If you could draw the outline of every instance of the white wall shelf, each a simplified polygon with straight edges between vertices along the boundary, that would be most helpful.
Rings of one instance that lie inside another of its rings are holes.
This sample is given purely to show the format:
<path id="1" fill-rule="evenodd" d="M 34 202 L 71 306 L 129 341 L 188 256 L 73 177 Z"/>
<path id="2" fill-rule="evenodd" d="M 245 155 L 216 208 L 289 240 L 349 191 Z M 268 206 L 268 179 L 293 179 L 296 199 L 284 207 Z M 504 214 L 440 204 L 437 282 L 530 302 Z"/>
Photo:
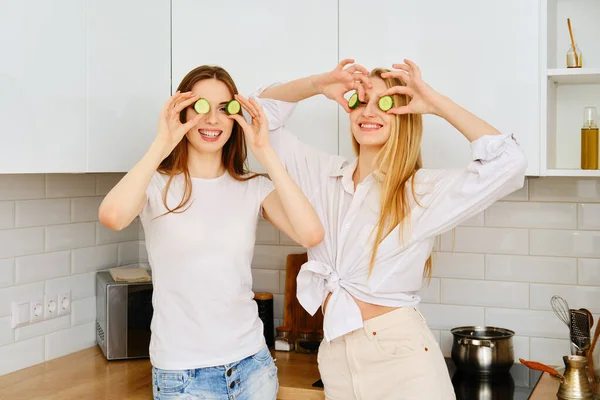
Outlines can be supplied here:
<path id="1" fill-rule="evenodd" d="M 600 68 L 565 68 L 561 69 L 550 69 L 547 71 L 547 75 L 552 82 L 559 84 L 600 84 Z"/>
<path id="2" fill-rule="evenodd" d="M 547 169 L 547 176 L 566 177 L 600 177 L 600 170 L 592 170 L 570 169 Z"/>

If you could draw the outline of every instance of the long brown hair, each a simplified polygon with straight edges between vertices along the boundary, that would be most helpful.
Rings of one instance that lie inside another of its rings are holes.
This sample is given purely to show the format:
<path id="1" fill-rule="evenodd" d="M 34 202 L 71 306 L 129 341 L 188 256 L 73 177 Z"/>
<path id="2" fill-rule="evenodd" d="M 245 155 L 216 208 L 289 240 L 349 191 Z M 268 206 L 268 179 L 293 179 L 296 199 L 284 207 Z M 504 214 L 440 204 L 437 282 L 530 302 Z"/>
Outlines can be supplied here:
<path id="1" fill-rule="evenodd" d="M 163 195 L 163 202 L 169 213 L 180 213 L 186 211 L 192 192 L 192 184 L 188 164 L 188 140 L 186 135 L 166 158 L 159 164 L 158 171 L 169 176 Z M 231 135 L 223 147 L 221 161 L 228 174 L 236 180 L 243 181 L 254 178 L 259 175 L 249 173 L 247 162 L 247 150 L 242 128 L 235 120 L 234 122 Z M 232 96 L 239 93 L 233 80 L 227 71 L 220 67 L 216 66 L 203 65 L 192 70 L 183 78 L 177 90 L 183 93 L 190 91 L 197 82 L 207 79 L 215 79 L 224 83 L 228 88 Z M 172 209 L 167 205 L 167 193 L 175 175 L 183 173 L 185 181 L 184 193 L 179 205 Z M 185 124 L 187 108 L 180 112 L 180 121 Z"/>
<path id="2" fill-rule="evenodd" d="M 391 123 L 391 130 L 389 139 L 378 153 L 375 159 L 375 169 L 374 176 L 381 185 L 380 213 L 376 228 L 376 234 L 369 267 L 369 275 L 372 271 L 380 243 L 395 227 L 406 222 L 411 210 L 406 187 L 409 179 L 412 183 L 411 188 L 413 199 L 417 201 L 413 179 L 417 171 L 422 167 L 421 144 L 423 124 L 421 114 L 407 114 L 403 115 L 393 115 Z M 369 73 L 371 77 L 380 77 L 385 83 L 387 88 L 406 85 L 398 78 L 382 78 L 381 74 L 390 70 L 378 68 Z M 394 106 L 404 106 L 409 103 L 410 99 L 407 95 L 393 95 Z M 432 259 L 430 255 L 425 264 L 424 275 L 429 281 L 431 277 Z M 358 156 L 360 152 L 359 144 L 352 136 L 353 148 Z M 403 225 L 399 231 L 402 240 Z"/>

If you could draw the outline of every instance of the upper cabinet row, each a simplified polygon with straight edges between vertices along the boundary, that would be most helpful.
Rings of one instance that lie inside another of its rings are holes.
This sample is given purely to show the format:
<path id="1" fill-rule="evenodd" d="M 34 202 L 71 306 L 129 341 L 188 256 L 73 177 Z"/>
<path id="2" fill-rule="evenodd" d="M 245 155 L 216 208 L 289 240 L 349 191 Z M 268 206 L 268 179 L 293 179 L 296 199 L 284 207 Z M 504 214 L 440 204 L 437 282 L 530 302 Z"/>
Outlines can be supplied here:
<path id="1" fill-rule="evenodd" d="M 170 94 L 170 0 L 38 0 L 30 1 L 8 0 L 0 4 L 0 47 L 2 54 L 0 65 L 0 120 L 2 124 L 1 141 L 0 173 L 106 172 L 127 171 L 144 153 L 156 134 L 156 125 L 161 107 Z"/>
<path id="2" fill-rule="evenodd" d="M 5 56 L 0 64 L 0 115 L 3 125 L 0 173 L 43 172 L 123 172 L 131 168 L 147 149 L 156 134 L 156 122 L 162 106 L 187 72 L 201 64 L 217 64 L 229 71 L 242 94 L 248 94 L 259 86 L 332 70 L 340 59 L 352 58 L 369 68 L 388 67 L 409 57 L 420 65 L 424 79 L 434 88 L 504 132 L 512 132 L 528 155 L 528 175 L 593 175 L 597 173 L 579 169 L 580 128 L 584 106 L 599 102 L 600 51 L 593 46 L 600 29 L 591 18 L 600 12 L 600 5 L 593 0 L 508 0 L 501 2 L 482 2 L 478 0 L 379 1 L 375 8 L 357 0 L 307 0 L 302 2 L 260 1 L 200 2 L 196 0 L 133 0 L 126 2 L 114 0 L 34 0 L 34 6 L 15 0 L 3 3 L 0 18 L 1 47 Z M 324 151 L 353 157 L 348 117 L 341 107 L 321 95 L 300 103 L 289 121 L 289 128 L 306 142 Z M 442 118 L 426 115 L 422 149 L 426 168 L 461 168 L 470 161 L 470 147 L 466 139 Z M 566 69 L 563 61 L 570 42 L 565 18 L 570 17 L 585 58 L 583 70 Z M 252 156 L 251 168 L 262 171 Z"/>

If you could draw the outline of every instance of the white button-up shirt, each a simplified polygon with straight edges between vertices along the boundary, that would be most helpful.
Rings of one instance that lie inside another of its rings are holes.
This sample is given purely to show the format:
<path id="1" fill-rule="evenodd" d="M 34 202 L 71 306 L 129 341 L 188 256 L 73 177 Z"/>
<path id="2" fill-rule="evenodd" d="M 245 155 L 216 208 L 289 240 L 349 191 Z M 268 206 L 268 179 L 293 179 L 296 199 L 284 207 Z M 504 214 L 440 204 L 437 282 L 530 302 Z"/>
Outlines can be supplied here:
<path id="1" fill-rule="evenodd" d="M 258 98 L 269 120 L 271 143 L 288 172 L 307 196 L 320 218 L 325 230 L 324 242 L 308 250 L 308 262 L 303 265 L 297 277 L 297 297 L 302 306 L 312 315 L 322 306 L 328 294 L 332 293 L 325 311 L 323 328 L 325 338 L 329 341 L 363 326 L 361 312 L 353 297 L 363 302 L 390 307 L 416 306 L 420 301 L 418 291 L 422 288 L 424 265 L 431 254 L 436 236 L 455 227 L 461 222 L 480 212 L 498 200 L 523 186 L 527 162 L 524 153 L 511 134 L 486 135 L 471 143 L 473 161 L 464 170 L 443 170 L 419 169 L 413 179 L 419 206 L 412 197 L 411 182 L 407 182 L 408 199 L 411 205 L 410 215 L 402 225 L 402 236 L 398 226 L 380 242 L 372 274 L 368 274 L 380 204 L 380 185 L 371 174 L 354 188 L 352 177 L 358 161 L 349 163 L 342 156 L 326 154 L 303 143 L 286 129 L 285 123 L 297 104 Z M 252 95 L 257 96 L 267 87 L 262 87 Z"/>

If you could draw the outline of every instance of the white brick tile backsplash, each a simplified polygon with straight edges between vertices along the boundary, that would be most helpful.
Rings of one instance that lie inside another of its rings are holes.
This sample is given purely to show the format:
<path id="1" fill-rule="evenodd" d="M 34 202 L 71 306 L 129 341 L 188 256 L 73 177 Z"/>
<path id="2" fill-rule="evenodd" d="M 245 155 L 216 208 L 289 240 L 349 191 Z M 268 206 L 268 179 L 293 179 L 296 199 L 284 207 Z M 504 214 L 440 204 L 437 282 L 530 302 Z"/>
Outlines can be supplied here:
<path id="1" fill-rule="evenodd" d="M 9 229 L 15 227 L 15 202 L 11 201 L 0 201 L 0 229 Z"/>
<path id="2" fill-rule="evenodd" d="M 462 222 L 459 226 L 484 226 L 484 212 L 481 212 L 467 220 Z"/>
<path id="3" fill-rule="evenodd" d="M 44 199 L 42 200 L 24 200 L 16 202 L 16 227 L 24 227 L 63 224 L 70 222 L 70 199 Z"/>
<path id="4" fill-rule="evenodd" d="M 513 338 L 513 344 L 514 350 L 513 348 L 514 357 L 517 362 L 519 358 L 522 358 L 528 361 L 529 357 L 530 349 L 529 336 L 519 336 L 515 335 Z"/>
<path id="5" fill-rule="evenodd" d="M 0 259 L 40 253 L 44 251 L 44 227 L 35 227 L 33 228 L 12 229 L 6 230 L 0 230 Z"/>
<path id="6" fill-rule="evenodd" d="M 577 280 L 577 260 L 573 258 L 545 257 L 506 255 L 497 255 L 489 254 L 485 256 L 485 278 L 488 280 L 493 280 L 527 282 L 554 283 L 576 284 Z"/>
<path id="7" fill-rule="evenodd" d="M 514 330 L 518 335 L 560 338 L 568 338 L 568 329 L 562 321 L 551 311 L 522 310 L 514 309 L 488 308 L 485 314 L 485 324 L 488 326 L 494 326 Z"/>
<path id="8" fill-rule="evenodd" d="M 440 303 L 440 278 L 432 278 L 430 284 L 424 284 L 424 286 L 419 293 L 419 296 L 421 296 L 421 301 L 425 303 Z"/>
<path id="9" fill-rule="evenodd" d="M 100 195 L 103 196 L 107 194 L 122 178 L 125 175 L 121 173 L 111 173 L 107 174 L 100 174 L 96 175 L 96 195 Z"/>
<path id="10" fill-rule="evenodd" d="M 110 244 L 106 245 L 96 246 L 72 250 L 72 272 L 76 274 L 110 268 L 118 265 L 118 244 Z"/>
<path id="11" fill-rule="evenodd" d="M 284 302 L 284 295 L 280 294 L 276 294 L 275 296 L 274 294 L 274 318 L 282 319 L 284 318 L 283 314 Z"/>
<path id="12" fill-rule="evenodd" d="M 11 328 L 11 316 L 5 317 L 0 317 L 0 347 L 14 342 L 14 337 L 13 328 Z"/>
<path id="13" fill-rule="evenodd" d="M 568 303 L 570 308 L 576 309 L 583 308 L 587 308 L 593 313 L 600 312 L 600 287 L 586 286 L 554 285 L 548 284 L 531 284 L 531 300 L 530 309 L 551 310 L 551 299 L 553 295 L 558 295 L 564 298 Z"/>
<path id="14" fill-rule="evenodd" d="M 95 244 L 99 245 L 113 243 L 119 243 L 124 242 L 133 241 L 138 239 L 137 232 L 138 234 L 138 223 L 136 219 L 129 226 L 120 231 L 114 231 L 107 228 L 99 222 L 96 222 L 96 242 Z"/>
<path id="15" fill-rule="evenodd" d="M 253 268 L 264 269 L 281 269 L 285 270 L 287 257 L 288 254 L 300 254 L 306 252 L 306 249 L 301 247 L 283 246 L 276 246 L 256 245 L 252 265 Z"/>
<path id="16" fill-rule="evenodd" d="M 595 285 L 600 286 L 600 259 L 578 259 L 578 283 L 581 285 Z"/>
<path id="17" fill-rule="evenodd" d="M 19 257 L 15 260 L 16 264 L 16 283 L 21 284 L 55 278 L 63 276 L 69 275 L 71 270 L 70 261 L 70 251 L 62 251 L 60 252 L 46 253 L 29 256 Z"/>
<path id="18" fill-rule="evenodd" d="M 15 284 L 15 272 L 14 259 L 0 259 L 0 288 L 6 287 Z"/>
<path id="19" fill-rule="evenodd" d="M 72 315 L 71 321 L 72 325 L 81 325 L 86 323 L 95 321 L 96 317 L 96 296 L 92 297 L 89 297 L 73 301 L 72 304 Z"/>
<path id="20" fill-rule="evenodd" d="M 98 221 L 98 213 L 99 207 L 103 199 L 100 195 L 96 197 L 89 197 L 75 198 L 71 199 L 71 222 L 83 222 Z"/>
<path id="21" fill-rule="evenodd" d="M 59 294 L 70 290 L 72 301 L 85 298 L 95 296 L 95 272 L 91 272 L 91 273 L 72 275 L 68 277 L 54 279 L 46 281 L 45 292 L 47 294 Z"/>
<path id="22" fill-rule="evenodd" d="M 46 177 L 46 198 L 53 198 L 78 197 L 92 196 L 95 195 L 95 191 L 96 179 L 94 175 L 86 174 L 48 174 Z"/>
<path id="23" fill-rule="evenodd" d="M 483 227 L 457 227 L 454 232 L 454 241 L 452 241 L 452 234 L 445 234 L 442 239 L 442 250 L 449 252 L 488 253 L 513 254 L 528 254 L 528 230 L 524 229 L 499 228 Z"/>
<path id="24" fill-rule="evenodd" d="M 96 331 L 95 322 L 91 322 L 86 324 L 76 326 L 71 328 L 58 331 L 45 336 L 45 357 L 47 361 L 79 350 L 82 350 L 95 345 Z"/>
<path id="25" fill-rule="evenodd" d="M 141 240 L 145 240 L 145 234 L 143 226 L 140 221 L 139 223 L 138 221 L 138 239 Z"/>
<path id="26" fill-rule="evenodd" d="M 439 345 L 440 341 L 441 331 L 439 330 L 434 329 L 430 329 L 430 330 L 436 341 Z"/>
<path id="27" fill-rule="evenodd" d="M 441 351 L 445 355 L 450 357 L 451 353 L 453 342 L 453 336 L 449 330 L 444 330 L 440 331 L 440 343 L 439 341 Z"/>
<path id="28" fill-rule="evenodd" d="M 279 271 L 280 277 L 280 282 L 279 293 L 285 294 L 286 280 L 286 272 L 285 270 L 281 270 Z"/>
<path id="29" fill-rule="evenodd" d="M 451 329 L 458 326 L 469 325 L 482 325 L 484 322 L 484 307 L 475 307 L 451 305 L 439 304 L 421 304 L 419 307 L 427 322 L 430 328 L 435 329 Z"/>
<path id="30" fill-rule="evenodd" d="M 44 288 L 44 282 L 38 282 L 22 285 L 12 286 L 0 289 L 0 317 L 11 315 L 12 301 L 27 301 L 31 299 L 43 298 Z"/>
<path id="31" fill-rule="evenodd" d="M 532 337 L 530 340 L 530 359 L 533 360 L 556 367 L 564 367 L 562 360 L 563 355 L 570 354 L 570 345 L 568 339 L 553 339 Z"/>
<path id="32" fill-rule="evenodd" d="M 569 203 L 540 203 L 530 202 L 526 203 L 510 202 L 498 202 L 485 211 L 485 225 L 493 227 L 511 227 L 536 228 L 575 229 L 577 226 L 577 209 L 575 204 Z"/>
<path id="33" fill-rule="evenodd" d="M 0 364 L 0 375 L 6 374 L 44 362 L 44 337 L 36 337 L 25 341 L 15 342 L 15 343 L 0 347 L 0 360 L 3 360 Z"/>
<path id="34" fill-rule="evenodd" d="M 45 177 L 41 174 L 26 174 L 22 175 L 14 174 L 10 174 L 4 175 L 0 174 L 0 200 L 12 200 L 35 199 L 40 199 L 45 197 Z"/>
<path id="35" fill-rule="evenodd" d="M 600 231 L 581 231 L 547 230 L 531 230 L 530 235 L 530 254 L 535 255 L 557 256 L 570 257 L 581 257 L 600 258 Z"/>
<path id="36" fill-rule="evenodd" d="M 140 258 L 140 243 L 137 241 L 133 241 L 131 242 L 124 242 L 118 244 L 118 262 L 119 266 L 137 263 Z"/>
<path id="37" fill-rule="evenodd" d="M 283 233 L 281 232 L 279 232 L 279 243 L 282 245 L 298 246 L 298 244 L 293 240 Z"/>
<path id="38" fill-rule="evenodd" d="M 600 230 L 600 204 L 578 204 L 578 224 L 577 228 L 581 230 Z"/>
<path id="39" fill-rule="evenodd" d="M 65 329 L 71 326 L 70 318 L 69 314 L 55 318 L 16 328 L 15 333 L 15 341 L 21 341 L 40 336 L 60 330 Z"/>
<path id="40" fill-rule="evenodd" d="M 433 261 L 432 276 L 436 277 L 453 278 L 480 279 L 484 278 L 484 254 L 455 253 L 437 252 L 433 256 Z"/>
<path id="41" fill-rule="evenodd" d="M 442 279 L 441 288 L 441 303 L 448 304 L 515 308 L 527 308 L 529 304 L 529 285 L 525 283 L 492 281 L 463 280 L 455 279 Z"/>
<path id="42" fill-rule="evenodd" d="M 540 179 L 529 179 L 530 191 L 530 201 L 545 201 L 568 202 L 585 202 L 596 203 L 600 202 L 600 179 L 573 178 L 551 177 Z"/>
<path id="43" fill-rule="evenodd" d="M 145 241 L 140 241 L 139 248 L 139 255 L 140 259 L 139 261 L 143 263 L 148 263 L 149 260 L 148 255 L 147 249 L 145 245 Z"/>
<path id="44" fill-rule="evenodd" d="M 279 278 L 280 278 L 278 270 L 256 269 L 252 269 L 252 275 L 253 283 L 252 287 L 254 292 L 269 292 L 274 294 L 279 293 L 279 284 L 280 286 Z"/>
<path id="45" fill-rule="evenodd" d="M 522 188 L 506 196 L 501 200 L 504 201 L 519 201 L 523 202 L 528 201 L 529 197 L 528 191 L 529 185 L 529 180 L 525 180 L 524 185 Z"/>
<path id="46" fill-rule="evenodd" d="M 266 220 L 260 220 L 257 225 L 256 238 L 256 244 L 278 244 L 278 230 Z"/>
<path id="47" fill-rule="evenodd" d="M 54 251 L 68 249 L 73 249 L 86 247 L 94 245 L 96 240 L 95 223 L 93 222 L 87 222 L 85 223 L 78 223 L 50 226 L 46 227 L 46 251 Z"/>

